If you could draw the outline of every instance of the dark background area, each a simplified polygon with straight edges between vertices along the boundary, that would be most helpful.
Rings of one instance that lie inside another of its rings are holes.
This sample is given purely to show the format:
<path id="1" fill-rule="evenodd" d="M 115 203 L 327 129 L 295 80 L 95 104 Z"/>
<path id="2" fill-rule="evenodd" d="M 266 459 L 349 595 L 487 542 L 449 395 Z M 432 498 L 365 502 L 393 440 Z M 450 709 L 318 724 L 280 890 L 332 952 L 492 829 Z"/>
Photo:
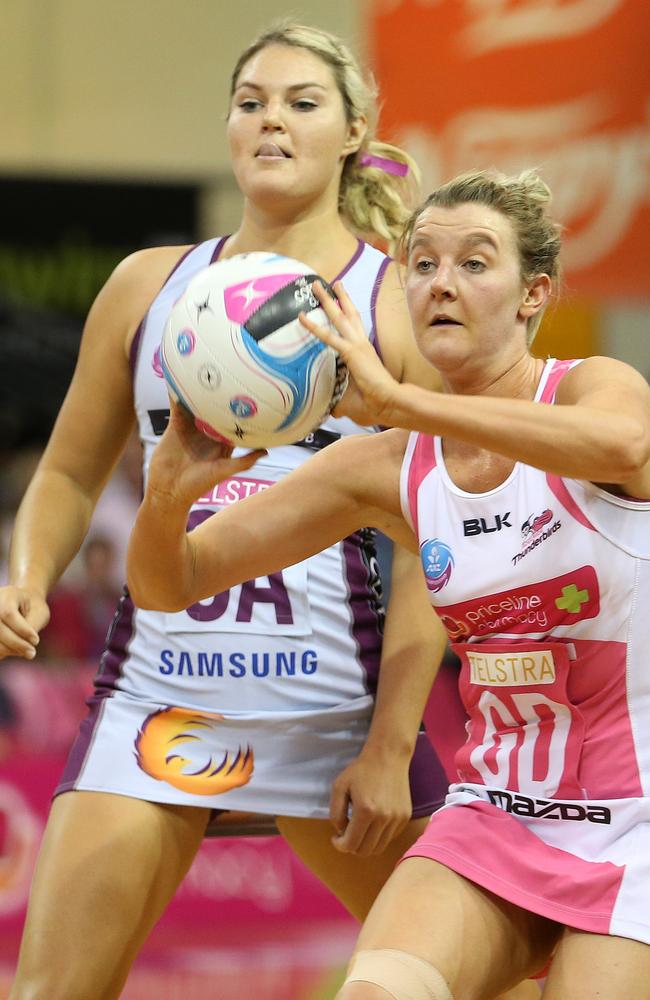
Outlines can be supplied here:
<path id="1" fill-rule="evenodd" d="M 192 242 L 197 238 L 199 189 L 191 184 L 155 184 L 43 179 L 5 178 L 0 180 L 0 200 L 4 210 L 0 247 L 0 447 L 4 452 L 20 447 L 44 444 L 65 394 L 75 363 L 84 319 L 92 301 L 114 267 L 128 253 L 147 246 Z"/>

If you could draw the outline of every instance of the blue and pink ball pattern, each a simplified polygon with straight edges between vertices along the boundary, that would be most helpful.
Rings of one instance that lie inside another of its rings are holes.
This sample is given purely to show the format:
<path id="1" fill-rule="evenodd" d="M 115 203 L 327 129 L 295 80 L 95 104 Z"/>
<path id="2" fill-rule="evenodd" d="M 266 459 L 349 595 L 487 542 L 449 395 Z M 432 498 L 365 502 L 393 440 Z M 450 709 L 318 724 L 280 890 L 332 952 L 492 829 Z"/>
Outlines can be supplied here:
<path id="1" fill-rule="evenodd" d="M 192 413 L 199 428 L 215 439 L 246 448 L 269 448 L 299 441 L 320 425 L 329 412 L 337 381 L 336 353 L 308 332 L 297 319 L 302 311 L 323 326 L 328 321 L 313 291 L 313 282 L 319 278 L 306 264 L 277 254 L 249 252 L 210 265 L 194 277 L 172 309 L 164 331 L 160 353 L 162 369 L 171 395 Z"/>

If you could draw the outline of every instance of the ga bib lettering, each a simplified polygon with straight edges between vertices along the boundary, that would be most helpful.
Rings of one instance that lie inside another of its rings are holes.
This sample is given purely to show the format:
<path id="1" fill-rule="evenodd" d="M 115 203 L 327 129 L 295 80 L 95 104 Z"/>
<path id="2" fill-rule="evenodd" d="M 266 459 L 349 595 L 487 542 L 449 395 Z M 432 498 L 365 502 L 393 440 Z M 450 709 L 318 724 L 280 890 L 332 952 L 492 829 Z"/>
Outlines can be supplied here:
<path id="1" fill-rule="evenodd" d="M 265 577 L 250 580 L 196 603 L 185 611 L 165 614 L 165 626 L 168 633 L 220 632 L 262 634 L 272 636 L 303 636 L 312 633 L 307 589 L 308 583 L 308 569 L 306 560 Z M 190 514 L 188 525 L 189 531 L 219 511 L 212 508 L 215 503 L 226 506 L 262 489 L 268 488 L 272 483 L 254 481 L 242 478 L 229 480 L 219 484 L 210 495 L 200 499 Z"/>

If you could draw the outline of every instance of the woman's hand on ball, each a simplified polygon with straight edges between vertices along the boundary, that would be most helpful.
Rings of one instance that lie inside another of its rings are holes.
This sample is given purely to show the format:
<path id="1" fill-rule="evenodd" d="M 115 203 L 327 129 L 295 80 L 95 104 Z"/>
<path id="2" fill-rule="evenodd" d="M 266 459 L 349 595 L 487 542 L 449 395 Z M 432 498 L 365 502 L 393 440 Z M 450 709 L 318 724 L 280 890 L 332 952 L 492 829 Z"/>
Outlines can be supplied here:
<path id="1" fill-rule="evenodd" d="M 338 301 L 334 301 L 319 282 L 314 282 L 313 289 L 331 325 L 327 327 L 319 325 L 302 313 L 299 321 L 313 334 L 336 351 L 348 367 L 351 376 L 350 385 L 334 415 L 347 415 L 364 424 L 389 424 L 388 414 L 391 409 L 395 392 L 399 385 L 383 365 L 368 337 L 356 308 L 340 281 L 332 285 Z"/>
<path id="2" fill-rule="evenodd" d="M 148 488 L 159 494 L 164 494 L 188 506 L 223 480 L 249 469 L 266 452 L 258 449 L 236 458 L 232 457 L 233 446 L 210 438 L 195 426 L 194 417 L 182 406 L 174 401 L 170 402 L 170 422 L 152 456 L 148 477 Z"/>

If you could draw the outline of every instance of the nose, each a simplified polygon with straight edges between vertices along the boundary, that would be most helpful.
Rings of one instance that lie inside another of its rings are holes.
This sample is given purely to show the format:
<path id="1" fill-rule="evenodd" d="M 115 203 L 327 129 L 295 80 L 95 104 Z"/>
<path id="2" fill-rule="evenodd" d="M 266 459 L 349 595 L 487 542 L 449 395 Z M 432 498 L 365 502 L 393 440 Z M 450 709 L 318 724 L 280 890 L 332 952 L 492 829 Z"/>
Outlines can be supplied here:
<path id="1" fill-rule="evenodd" d="M 270 100 L 265 107 L 262 123 L 264 130 L 275 131 L 284 130 L 284 123 L 279 102 L 274 100 Z"/>
<path id="2" fill-rule="evenodd" d="M 430 293 L 434 298 L 449 299 L 456 299 L 456 290 L 455 273 L 452 266 L 441 261 L 431 275 L 430 282 Z"/>

